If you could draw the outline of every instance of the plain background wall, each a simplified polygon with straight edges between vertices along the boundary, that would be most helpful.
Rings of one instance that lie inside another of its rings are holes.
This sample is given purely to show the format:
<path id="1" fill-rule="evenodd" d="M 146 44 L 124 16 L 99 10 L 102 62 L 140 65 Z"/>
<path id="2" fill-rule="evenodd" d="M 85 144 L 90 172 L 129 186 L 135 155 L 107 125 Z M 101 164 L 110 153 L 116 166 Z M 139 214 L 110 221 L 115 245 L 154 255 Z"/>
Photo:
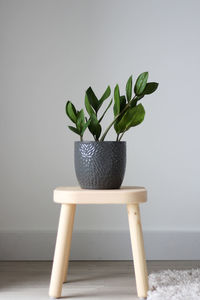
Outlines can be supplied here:
<path id="1" fill-rule="evenodd" d="M 188 245 L 189 232 L 195 239 L 189 242 L 199 242 L 200 236 L 200 192 L 199 188 L 200 168 L 199 158 L 200 148 L 199 132 L 200 120 L 199 77 L 200 55 L 200 2 L 196 0 L 188 1 L 130 0 L 84 0 L 80 1 L 24 0 L 0 0 L 0 99 L 1 103 L 0 116 L 0 133 L 1 137 L 0 158 L 0 233 L 4 247 L 0 258 L 13 258 L 12 248 L 7 256 L 8 248 L 18 245 L 18 251 L 15 258 L 26 256 L 25 252 L 28 242 L 41 243 L 49 233 L 53 233 L 50 241 L 54 242 L 60 208 L 52 202 L 52 191 L 58 185 L 77 185 L 73 162 L 73 142 L 78 138 L 66 128 L 70 123 L 65 115 L 65 102 L 70 99 L 79 109 L 83 104 L 85 90 L 91 85 L 100 97 L 109 83 L 113 87 L 118 82 L 123 92 L 129 75 L 133 74 L 134 80 L 142 71 L 149 71 L 151 80 L 160 82 L 159 91 L 144 98 L 143 104 L 146 110 L 146 118 L 142 125 L 131 130 L 123 138 L 127 140 L 128 156 L 124 185 L 142 185 L 148 188 L 149 202 L 141 207 L 144 230 L 146 235 L 145 243 L 150 257 L 167 259 L 169 251 L 164 252 L 159 246 L 152 256 L 152 236 L 156 235 L 157 246 L 161 245 L 158 238 L 162 235 L 164 247 L 169 245 L 172 235 L 179 241 L 172 253 L 172 258 L 177 259 L 182 256 L 176 252 L 186 247 L 185 258 L 196 258 L 194 252 L 195 246 Z M 110 234 L 109 240 L 112 244 L 112 233 L 119 233 L 116 240 L 128 229 L 126 208 L 119 206 L 77 207 L 75 226 L 75 234 L 87 234 L 88 243 L 95 244 L 100 239 L 104 245 L 105 254 L 94 258 L 108 258 L 106 250 L 106 232 Z M 128 258 L 127 254 L 119 246 L 119 257 Z M 105 127 L 112 117 L 112 109 L 105 122 Z M 109 140 L 116 139 L 113 131 L 108 136 Z M 93 233 L 91 242 L 89 232 L 103 233 L 99 236 Z M 20 238 L 25 250 L 17 243 Z M 76 257 L 83 258 L 79 252 Z M 52 249 L 45 256 L 51 255 Z M 87 140 L 92 137 L 88 133 Z M 77 243 L 76 250 L 81 246 Z"/>

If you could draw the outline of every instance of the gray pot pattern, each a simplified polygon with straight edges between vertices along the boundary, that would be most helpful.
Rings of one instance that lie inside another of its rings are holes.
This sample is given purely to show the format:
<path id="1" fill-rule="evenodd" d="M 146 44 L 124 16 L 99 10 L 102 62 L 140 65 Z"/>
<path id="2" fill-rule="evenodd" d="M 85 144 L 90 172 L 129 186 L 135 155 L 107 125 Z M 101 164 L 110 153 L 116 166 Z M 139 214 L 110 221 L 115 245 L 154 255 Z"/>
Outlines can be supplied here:
<path id="1" fill-rule="evenodd" d="M 119 142 L 107 141 L 105 142 L 75 142 L 75 151 L 74 155 L 75 161 L 75 170 L 77 178 L 81 188 L 90 189 L 117 189 L 121 186 L 124 176 L 126 164 L 126 142 Z"/>

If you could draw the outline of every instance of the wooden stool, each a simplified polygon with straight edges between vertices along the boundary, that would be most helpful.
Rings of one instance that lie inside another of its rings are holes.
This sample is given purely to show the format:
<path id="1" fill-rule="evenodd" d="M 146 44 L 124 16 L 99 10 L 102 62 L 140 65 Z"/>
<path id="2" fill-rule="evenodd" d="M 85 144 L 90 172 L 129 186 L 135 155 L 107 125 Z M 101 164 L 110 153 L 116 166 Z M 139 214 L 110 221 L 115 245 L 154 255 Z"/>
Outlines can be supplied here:
<path id="1" fill-rule="evenodd" d="M 147 201 L 147 193 L 144 187 L 122 187 L 121 189 L 107 190 L 92 190 L 82 189 L 78 187 L 60 187 L 54 190 L 54 201 L 61 204 L 61 209 L 55 251 L 49 292 L 49 296 L 53 298 L 59 298 L 61 295 L 63 282 L 65 282 L 68 268 L 68 263 L 70 252 L 70 248 L 75 212 L 76 204 L 126 204 L 127 206 L 130 232 L 133 256 L 138 297 L 143 298 L 147 298 L 148 284 L 148 278 L 145 257 L 143 238 L 140 216 L 139 204 Z"/>

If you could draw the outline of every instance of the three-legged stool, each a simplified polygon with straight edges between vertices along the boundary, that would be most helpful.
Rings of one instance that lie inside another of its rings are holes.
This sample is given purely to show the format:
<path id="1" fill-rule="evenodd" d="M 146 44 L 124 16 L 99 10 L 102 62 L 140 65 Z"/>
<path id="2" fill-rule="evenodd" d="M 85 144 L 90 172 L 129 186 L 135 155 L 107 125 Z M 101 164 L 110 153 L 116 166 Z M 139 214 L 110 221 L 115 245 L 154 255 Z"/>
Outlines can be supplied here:
<path id="1" fill-rule="evenodd" d="M 49 296 L 53 298 L 60 298 L 62 290 L 62 285 L 66 280 L 70 251 L 70 247 L 75 213 L 76 204 L 127 204 L 129 225 L 134 263 L 136 282 L 138 297 L 143 298 L 147 298 L 148 284 L 148 279 L 145 256 L 142 230 L 140 217 L 139 204 L 147 201 L 147 193 L 144 187 L 122 187 L 121 189 L 105 190 L 92 190 L 82 189 L 78 187 L 61 187 L 54 190 L 54 201 L 61 204 L 61 209 L 56 244 L 49 292 Z"/>

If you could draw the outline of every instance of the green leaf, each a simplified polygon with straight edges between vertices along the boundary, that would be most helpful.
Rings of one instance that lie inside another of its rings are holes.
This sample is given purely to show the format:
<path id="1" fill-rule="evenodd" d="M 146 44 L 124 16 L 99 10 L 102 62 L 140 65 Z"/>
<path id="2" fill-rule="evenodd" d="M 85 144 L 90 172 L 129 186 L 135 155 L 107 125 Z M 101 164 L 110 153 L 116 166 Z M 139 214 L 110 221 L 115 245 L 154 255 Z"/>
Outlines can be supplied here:
<path id="1" fill-rule="evenodd" d="M 90 105 L 92 106 L 96 113 L 98 110 L 98 100 L 96 96 L 91 87 L 89 87 L 86 92 Z"/>
<path id="2" fill-rule="evenodd" d="M 138 104 L 136 103 L 146 95 L 143 94 L 139 96 L 135 96 L 130 103 L 131 108 L 132 107 L 134 107 Z"/>
<path id="3" fill-rule="evenodd" d="M 115 87 L 114 92 L 114 105 L 113 109 L 114 113 L 114 116 L 117 116 L 120 112 L 120 95 L 118 83 Z"/>
<path id="4" fill-rule="evenodd" d="M 84 125 L 85 121 L 84 112 L 82 108 L 81 111 L 78 113 L 76 125 L 78 130 L 79 130 L 80 133 Z"/>
<path id="5" fill-rule="evenodd" d="M 99 110 L 104 101 L 109 97 L 111 93 L 111 89 L 109 85 L 106 90 L 100 99 L 98 103 L 98 110 Z"/>
<path id="6" fill-rule="evenodd" d="M 83 126 L 81 130 L 81 134 L 79 135 L 83 136 L 84 133 L 87 128 L 90 124 L 91 120 L 88 120 Z"/>
<path id="7" fill-rule="evenodd" d="M 78 129 L 72 126 L 68 126 L 69 129 L 75 133 L 79 135 L 80 135 L 80 133 Z"/>
<path id="8" fill-rule="evenodd" d="M 120 96 L 120 114 L 122 112 L 126 105 L 126 98 L 123 94 L 123 96 Z M 121 117 L 120 115 L 116 121 L 115 120 L 114 127 L 117 132 L 117 126 L 118 122 L 122 119 L 123 115 L 122 113 Z"/>
<path id="9" fill-rule="evenodd" d="M 110 107 L 113 101 L 113 100 L 112 98 L 109 104 L 104 112 L 99 120 L 99 124 L 101 122 L 106 113 Z"/>
<path id="10" fill-rule="evenodd" d="M 126 98 L 123 94 L 123 96 L 120 96 L 120 112 L 122 112 L 126 105 Z"/>
<path id="11" fill-rule="evenodd" d="M 138 125 L 144 120 L 145 112 L 144 108 L 141 103 L 138 105 L 132 108 L 129 108 L 123 116 L 121 120 L 117 123 L 115 129 L 117 133 L 118 134 L 126 131 L 131 127 L 137 126 Z"/>
<path id="12" fill-rule="evenodd" d="M 137 79 L 135 85 L 134 90 L 135 94 L 139 96 L 140 95 L 143 93 L 147 83 L 148 77 L 148 72 L 143 72 L 145 73 L 140 74 Z"/>
<path id="13" fill-rule="evenodd" d="M 101 125 L 100 125 L 98 120 L 97 119 L 96 114 L 95 116 L 94 112 L 90 118 L 90 123 L 88 127 L 90 132 L 91 132 L 94 137 L 95 140 L 98 140 L 100 136 L 101 132 Z"/>
<path id="14" fill-rule="evenodd" d="M 76 123 L 77 119 L 77 113 L 75 108 L 73 104 L 72 104 L 69 100 L 66 105 L 66 113 L 70 119 L 73 123 Z"/>
<path id="15" fill-rule="evenodd" d="M 132 118 L 130 122 L 130 124 L 129 122 L 127 127 L 126 125 L 126 129 L 127 131 L 130 127 L 134 127 L 137 126 L 143 122 L 145 115 L 145 110 L 142 104 L 141 104 L 137 105 L 137 106 L 133 108 L 131 114 L 132 114 Z"/>
<path id="16" fill-rule="evenodd" d="M 127 82 L 126 87 L 126 95 L 128 102 L 131 100 L 132 94 L 132 76 L 130 76 Z"/>
<path id="17" fill-rule="evenodd" d="M 150 82 L 148 83 L 147 83 L 145 88 L 143 92 L 143 94 L 151 94 L 157 90 L 155 89 L 157 89 L 159 84 L 155 82 Z"/>
<path id="18" fill-rule="evenodd" d="M 87 92 L 85 95 L 85 106 L 87 111 L 90 116 L 94 113 L 94 111 L 91 105 L 90 104 L 89 100 L 88 99 Z"/>

